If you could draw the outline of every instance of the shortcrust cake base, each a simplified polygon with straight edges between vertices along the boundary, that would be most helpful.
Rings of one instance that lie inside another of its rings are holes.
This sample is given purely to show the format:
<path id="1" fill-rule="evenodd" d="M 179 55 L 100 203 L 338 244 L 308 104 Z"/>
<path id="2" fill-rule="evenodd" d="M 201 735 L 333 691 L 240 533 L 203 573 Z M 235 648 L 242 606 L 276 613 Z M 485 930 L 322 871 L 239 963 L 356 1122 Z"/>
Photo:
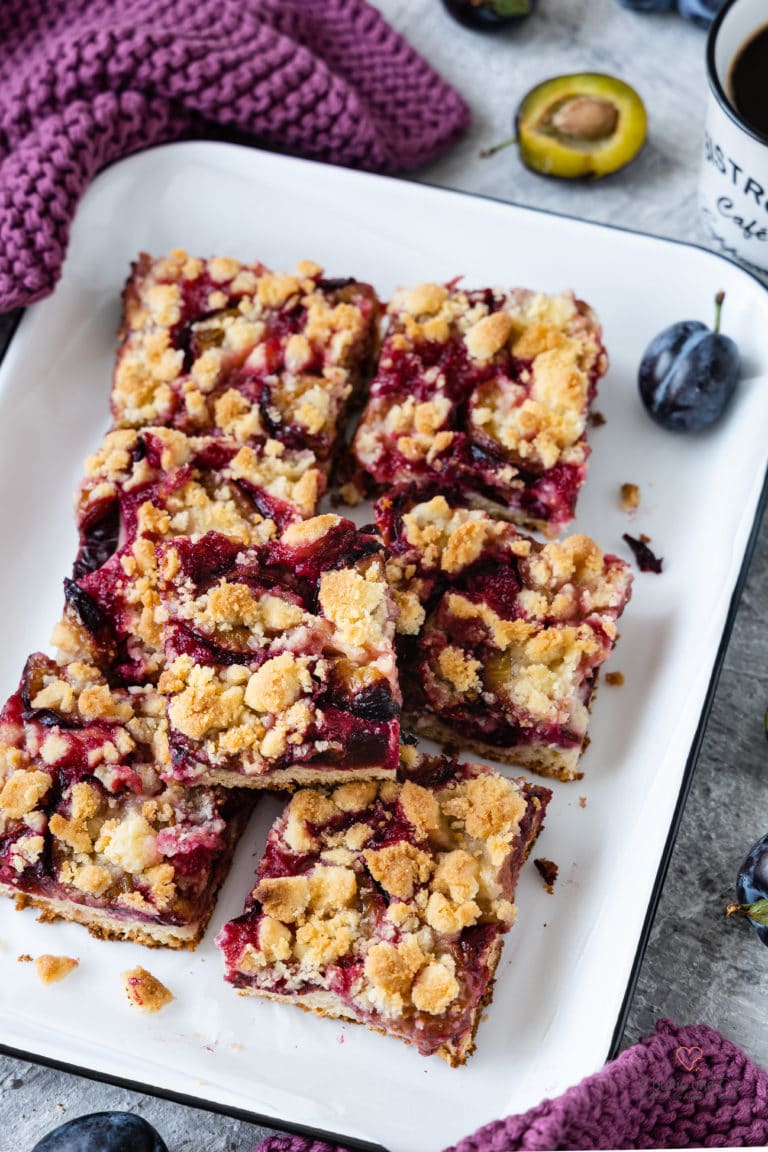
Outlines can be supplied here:
<path id="1" fill-rule="evenodd" d="M 0 883 L 0 894 L 9 896 L 15 900 L 17 910 L 32 907 L 40 910 L 39 922 L 48 923 L 62 920 L 82 925 L 97 939 L 121 940 L 140 944 L 149 947 L 165 947 L 175 949 L 194 949 L 202 936 L 213 909 L 213 901 L 204 919 L 183 926 L 165 925 L 125 920 L 113 916 L 101 909 L 76 904 L 70 901 L 30 895 Z"/>
<path id="2" fill-rule="evenodd" d="M 362 1025 L 370 1031 L 403 1041 L 413 1046 L 415 1042 L 406 1035 L 390 1032 L 367 1019 L 356 1016 L 348 1004 L 331 992 L 324 990 L 286 995 L 263 990 L 253 986 L 237 988 L 238 994 L 242 996 L 255 995 L 275 1002 L 289 1004 L 324 1018 L 338 1019 Z M 496 972 L 503 944 L 503 936 L 499 936 L 493 942 L 484 958 L 489 975 L 485 990 L 473 1013 L 470 1027 L 457 1042 L 451 1041 L 442 1044 L 433 1052 L 453 1068 L 463 1066 L 475 1050 L 475 1037 L 484 1010 L 492 1000 Z"/>
<path id="3" fill-rule="evenodd" d="M 549 538 L 556 538 L 565 526 L 527 516 L 519 509 L 513 509 L 480 493 L 469 490 L 461 490 L 462 503 L 468 508 L 485 512 L 497 519 L 514 525 L 519 528 L 538 532 Z M 339 491 L 330 495 L 333 504 L 354 507 L 367 500 L 374 501 L 388 494 L 392 489 L 392 485 L 378 484 L 366 473 L 357 471 L 351 478 L 347 478 L 349 463 L 346 457 L 343 462 L 337 466 L 337 473 L 330 479 Z"/>
<path id="4" fill-rule="evenodd" d="M 451 748 L 471 751 L 479 754 L 483 757 L 524 768 L 542 776 L 559 779 L 566 782 L 582 779 L 584 773 L 577 770 L 580 758 L 584 748 L 584 743 L 566 749 L 551 745 L 520 745 L 510 748 L 500 747 L 459 733 L 433 716 L 405 713 L 402 717 L 403 727 Z"/>
<path id="5" fill-rule="evenodd" d="M 522 509 L 513 508 L 491 499 L 479 493 L 468 490 L 462 492 L 462 498 L 465 505 L 472 509 L 485 512 L 497 519 L 511 523 L 518 527 L 539 532 L 549 538 L 555 538 L 565 525 L 542 520 L 527 516 Z"/>
<path id="6" fill-rule="evenodd" d="M 247 775 L 224 769 L 211 769 L 193 779 L 195 785 L 213 786 L 217 785 L 227 788 L 293 791 L 301 787 L 315 787 L 395 779 L 395 771 L 381 767 L 365 768 L 340 768 L 335 766 L 323 767 L 318 765 L 311 767 L 290 767 L 256 775 Z"/>
<path id="7" fill-rule="evenodd" d="M 147 947 L 194 950 L 202 938 L 212 915 L 220 889 L 229 872 L 235 847 L 248 822 L 250 812 L 234 817 L 230 830 L 231 840 L 229 853 L 218 863 L 203 914 L 196 920 L 184 925 L 165 924 L 118 917 L 103 909 L 53 897 L 46 897 L 24 892 L 0 882 L 0 894 L 14 899 L 17 911 L 30 907 L 40 910 L 39 922 L 50 923 L 61 920 L 82 925 L 97 939 L 115 940 L 136 943 Z"/>

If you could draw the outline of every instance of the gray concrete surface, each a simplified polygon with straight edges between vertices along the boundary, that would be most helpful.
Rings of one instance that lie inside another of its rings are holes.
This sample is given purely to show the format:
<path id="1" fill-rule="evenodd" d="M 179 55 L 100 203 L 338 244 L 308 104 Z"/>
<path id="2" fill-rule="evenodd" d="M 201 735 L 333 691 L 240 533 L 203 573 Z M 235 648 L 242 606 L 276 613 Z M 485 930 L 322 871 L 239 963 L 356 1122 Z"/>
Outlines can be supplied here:
<path id="1" fill-rule="evenodd" d="M 379 0 L 382 12 L 465 94 L 475 114 L 472 130 L 451 153 L 419 175 L 425 180 L 615 224 L 701 242 L 695 204 L 705 98 L 704 34 L 675 17 L 634 15 L 610 0 L 539 0 L 537 14 L 515 33 L 491 39 L 462 30 L 448 18 L 438 0 Z M 687 806 L 630 1012 L 624 1043 L 634 1042 L 664 1014 L 679 1022 L 708 1022 L 742 1045 L 754 1059 L 768 1068 L 768 953 L 753 939 L 745 925 L 726 923 L 723 914 L 742 855 L 768 824 L 768 767 L 762 717 L 768 698 L 768 529 L 761 531 Z M 569 187 L 528 174 L 512 150 L 484 162 L 477 158 L 479 148 L 508 134 L 514 106 L 533 83 L 560 72 L 609 71 L 633 83 L 645 97 L 650 117 L 650 142 L 632 167 L 600 185 Z M 143 1114 L 160 1130 L 172 1152 L 248 1152 L 263 1133 L 257 1127 L 9 1059 L 0 1059 L 0 1150 L 30 1152 L 36 1140 L 62 1120 L 95 1110 L 125 1108 Z M 622 877 L 616 875 L 616 893 L 620 896 Z"/>

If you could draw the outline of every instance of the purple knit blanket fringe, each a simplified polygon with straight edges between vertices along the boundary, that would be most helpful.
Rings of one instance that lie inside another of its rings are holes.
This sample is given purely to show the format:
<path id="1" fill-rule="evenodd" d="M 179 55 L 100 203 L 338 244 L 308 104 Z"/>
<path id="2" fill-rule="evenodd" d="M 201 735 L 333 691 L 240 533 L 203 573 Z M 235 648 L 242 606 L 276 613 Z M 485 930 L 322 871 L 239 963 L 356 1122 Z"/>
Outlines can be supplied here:
<path id="1" fill-rule="evenodd" d="M 363 0 L 1 0 L 0 19 L 0 311 L 27 304 L 51 292 L 59 275 L 77 202 L 97 170 L 147 146 L 190 137 L 231 137 L 342 165 L 386 172 L 409 170 L 433 159 L 459 136 L 468 122 L 468 110 L 459 95 Z"/>

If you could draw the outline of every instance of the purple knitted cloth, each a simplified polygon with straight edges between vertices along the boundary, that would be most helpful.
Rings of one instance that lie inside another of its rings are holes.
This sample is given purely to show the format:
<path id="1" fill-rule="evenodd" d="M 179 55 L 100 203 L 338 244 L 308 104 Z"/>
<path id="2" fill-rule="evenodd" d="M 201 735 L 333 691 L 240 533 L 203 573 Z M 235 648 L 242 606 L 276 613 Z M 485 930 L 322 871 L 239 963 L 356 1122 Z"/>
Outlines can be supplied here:
<path id="1" fill-rule="evenodd" d="M 617 1059 L 555 1100 L 547 1100 L 524 1114 L 491 1123 L 461 1141 L 449 1152 L 513 1152 L 517 1150 L 592 1149 L 631 1149 L 765 1146 L 768 1142 L 768 1074 L 756 1067 L 738 1047 L 707 1025 L 680 1027 L 661 1019 L 654 1034 L 622 1053 Z M 302 1137 L 281 1136 L 265 1138 L 253 1152 L 345 1152 L 341 1147 Z"/>
<path id="2" fill-rule="evenodd" d="M 0 311 L 28 303 L 49 293 L 58 278 L 76 205 L 93 174 L 109 163 L 147 146 L 191 136 L 228 134 L 344 165 L 391 172 L 424 164 L 452 142 L 467 124 L 468 110 L 459 96 L 382 19 L 365 0 L 1 0 L 0 11 Z"/>

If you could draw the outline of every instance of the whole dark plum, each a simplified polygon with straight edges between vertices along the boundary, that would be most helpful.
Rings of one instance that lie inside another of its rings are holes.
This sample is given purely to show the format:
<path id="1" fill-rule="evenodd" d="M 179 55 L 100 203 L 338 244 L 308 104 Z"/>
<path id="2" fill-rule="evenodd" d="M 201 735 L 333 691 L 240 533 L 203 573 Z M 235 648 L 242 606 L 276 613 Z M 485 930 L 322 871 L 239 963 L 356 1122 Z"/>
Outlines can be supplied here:
<path id="1" fill-rule="evenodd" d="M 762 943 L 768 945 L 768 834 L 753 845 L 741 866 L 737 880 L 736 894 L 738 903 L 728 909 L 729 913 L 741 913 L 747 916 Z"/>
<path id="2" fill-rule="evenodd" d="M 708 28 L 719 10 L 723 6 L 724 0 L 618 0 L 619 4 L 626 8 L 640 12 L 660 12 L 671 11 L 677 7 L 679 14 L 703 28 Z"/>
<path id="3" fill-rule="evenodd" d="M 714 424 L 722 415 L 736 388 L 740 370 L 740 356 L 736 342 L 719 332 L 720 316 L 724 294 L 716 295 L 716 321 L 713 331 L 699 321 L 682 321 L 663 330 L 646 349 L 639 368 L 638 384 L 642 401 L 654 420 L 668 430 L 682 432 L 700 431 Z"/>
<path id="4" fill-rule="evenodd" d="M 167 1146 L 153 1127 L 141 1117 L 126 1112 L 114 1111 L 98 1113 L 80 1117 L 68 1122 L 49 1133 L 35 1145 L 31 1152 L 168 1152 Z"/>
<path id="5" fill-rule="evenodd" d="M 618 0 L 619 4 L 624 7 L 635 11 L 644 12 L 660 12 L 672 10 L 675 6 L 675 0 Z"/>
<path id="6" fill-rule="evenodd" d="M 526 18 L 532 10 L 536 0 L 443 0 L 443 5 L 451 16 L 465 27 L 481 31 L 494 31 L 514 24 Z"/>
<path id="7" fill-rule="evenodd" d="M 723 6 L 724 0 L 677 0 L 677 6 L 681 15 L 703 28 L 708 28 L 718 11 Z"/>

